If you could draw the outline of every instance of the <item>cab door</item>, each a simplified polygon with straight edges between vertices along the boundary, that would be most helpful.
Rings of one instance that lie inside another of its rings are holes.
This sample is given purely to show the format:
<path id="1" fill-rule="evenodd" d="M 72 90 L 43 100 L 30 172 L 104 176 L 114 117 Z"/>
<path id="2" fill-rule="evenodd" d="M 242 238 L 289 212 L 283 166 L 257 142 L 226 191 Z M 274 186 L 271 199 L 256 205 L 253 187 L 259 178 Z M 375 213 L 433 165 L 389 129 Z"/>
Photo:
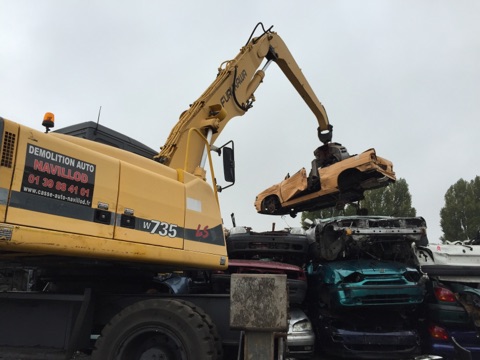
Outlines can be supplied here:
<path id="1" fill-rule="evenodd" d="M 178 181 L 176 171 L 158 163 L 155 163 L 151 162 L 140 167 L 126 161 L 121 163 L 116 229 L 114 237 L 118 240 L 171 248 L 183 249 L 185 218 L 185 192 L 184 185 Z"/>

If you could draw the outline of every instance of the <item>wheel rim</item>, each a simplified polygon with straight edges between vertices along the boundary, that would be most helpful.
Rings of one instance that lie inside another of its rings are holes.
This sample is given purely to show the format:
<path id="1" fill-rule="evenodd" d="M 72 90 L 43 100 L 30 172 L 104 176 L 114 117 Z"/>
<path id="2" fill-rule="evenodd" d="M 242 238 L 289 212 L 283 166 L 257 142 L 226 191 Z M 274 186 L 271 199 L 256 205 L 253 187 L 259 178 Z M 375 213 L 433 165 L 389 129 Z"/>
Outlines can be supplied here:
<path id="1" fill-rule="evenodd" d="M 184 347 L 178 336 L 169 330 L 153 326 L 137 329 L 129 333 L 117 349 L 115 358 L 121 360 L 187 360 L 187 355 Z"/>
<path id="2" fill-rule="evenodd" d="M 274 213 L 278 210 L 279 204 L 279 202 L 277 198 L 275 197 L 270 197 L 266 199 L 265 198 L 264 209 L 265 209 L 267 213 L 273 214 Z"/>

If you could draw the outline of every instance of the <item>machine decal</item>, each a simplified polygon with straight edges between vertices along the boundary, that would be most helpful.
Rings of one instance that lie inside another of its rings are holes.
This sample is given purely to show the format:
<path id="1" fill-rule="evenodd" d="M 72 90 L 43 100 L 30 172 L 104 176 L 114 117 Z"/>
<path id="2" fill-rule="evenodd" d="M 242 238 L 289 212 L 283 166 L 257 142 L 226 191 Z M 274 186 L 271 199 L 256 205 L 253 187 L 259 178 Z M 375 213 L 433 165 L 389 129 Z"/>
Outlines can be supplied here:
<path id="1" fill-rule="evenodd" d="M 234 87 L 230 87 L 230 89 L 229 87 L 223 96 L 222 96 L 220 101 L 222 106 L 224 107 L 227 102 L 229 102 L 229 101 L 233 94 L 232 89 Z M 235 80 L 234 86 L 236 90 L 241 85 L 248 75 L 244 69 Z"/>
<path id="2" fill-rule="evenodd" d="M 209 235 L 209 231 L 208 226 L 204 226 L 203 229 L 202 229 L 200 224 L 199 224 L 195 233 L 195 236 L 198 238 L 202 238 L 204 239 L 208 237 Z"/>
<path id="3" fill-rule="evenodd" d="M 92 202 L 94 187 L 96 165 L 92 164 L 49 150 L 42 148 L 32 144 L 27 144 L 27 150 L 21 190 L 22 192 L 90 207 Z"/>
<path id="4" fill-rule="evenodd" d="M 157 234 L 161 236 L 165 236 L 173 238 L 178 237 L 178 232 L 179 228 L 178 225 L 160 221 L 156 220 L 142 220 L 142 228 L 146 231 L 150 232 L 152 234 Z"/>
<path id="5" fill-rule="evenodd" d="M 216 226 L 213 228 L 209 228 L 209 226 L 199 225 L 194 229 L 190 229 L 179 226 L 179 225 L 157 220 L 153 220 L 136 218 L 135 225 L 135 230 L 147 232 L 151 234 L 159 235 L 163 237 L 178 238 L 184 238 L 184 240 L 201 242 L 216 245 L 224 246 L 225 243 L 224 238 L 223 229 L 221 225 Z M 117 220 L 117 227 L 120 221 Z M 117 214 L 117 218 L 122 215 Z"/>
<path id="6" fill-rule="evenodd" d="M 95 217 L 95 209 L 85 206 L 81 206 L 77 203 L 64 202 L 60 207 L 55 197 L 41 197 L 37 196 L 32 193 L 20 191 L 21 192 L 12 191 L 8 205 L 12 207 L 58 216 L 87 221 L 92 221 Z M 113 225 L 113 223 L 109 225 Z"/>
<path id="7" fill-rule="evenodd" d="M 224 246 L 225 244 L 223 229 L 222 225 L 220 225 L 210 228 L 207 226 L 198 225 L 196 229 L 185 229 L 185 240 L 201 242 L 215 245 L 219 245 Z"/>
<path id="8" fill-rule="evenodd" d="M 3 225 L 1 226 L 0 227 L 0 240 L 4 240 L 9 241 L 12 239 L 13 229 L 13 227 L 7 225 Z"/>

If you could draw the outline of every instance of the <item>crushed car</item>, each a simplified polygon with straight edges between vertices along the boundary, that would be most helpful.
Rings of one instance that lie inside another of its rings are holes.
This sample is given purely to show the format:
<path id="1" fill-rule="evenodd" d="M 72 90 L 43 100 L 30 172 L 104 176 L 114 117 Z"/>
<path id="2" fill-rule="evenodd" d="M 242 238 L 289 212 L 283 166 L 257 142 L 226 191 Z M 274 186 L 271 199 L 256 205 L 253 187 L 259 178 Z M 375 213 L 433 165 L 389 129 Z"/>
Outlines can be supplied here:
<path id="1" fill-rule="evenodd" d="M 476 283 L 468 285 L 463 283 L 444 281 L 432 278 L 427 287 L 427 294 L 422 313 L 424 317 L 420 323 L 423 352 L 440 356 L 446 360 L 458 359 L 456 352 L 458 346 L 470 354 L 472 359 L 480 359 L 480 290 L 476 288 Z"/>
<path id="2" fill-rule="evenodd" d="M 414 256 L 411 245 L 428 243 L 425 220 L 419 217 L 352 216 L 341 216 L 317 221 L 306 233 L 309 243 L 309 263 L 307 267 L 308 289 L 308 315 L 312 321 L 317 337 L 324 340 L 317 344 L 326 354 L 356 359 L 399 359 L 412 358 L 421 354 L 421 339 L 417 321 L 425 293 L 425 285 L 428 279 L 414 265 Z"/>
<path id="3" fill-rule="evenodd" d="M 338 207 L 364 198 L 364 191 L 386 186 L 396 180 L 392 162 L 376 155 L 376 151 L 372 148 L 355 155 L 349 155 L 345 147 L 337 143 L 329 143 L 317 148 L 314 153 L 315 158 L 312 162 L 312 167 L 307 175 L 307 170 L 303 168 L 293 175 L 289 175 L 281 182 L 268 188 L 257 195 L 254 205 L 257 212 L 262 214 L 279 215 L 289 214 L 293 216 L 302 211 L 312 211 L 330 207 Z"/>
<path id="4" fill-rule="evenodd" d="M 305 298 L 307 287 L 307 282 L 304 270 L 300 267 L 295 265 L 264 260 L 229 259 L 228 269 L 223 271 L 213 271 L 211 275 L 211 280 L 213 292 L 217 294 L 230 294 L 230 282 L 231 274 L 283 274 L 287 276 L 287 285 L 289 300 L 289 325 L 286 342 L 286 352 L 288 357 L 297 358 L 310 358 L 313 356 L 315 347 L 315 334 L 309 319 L 300 306 L 303 302 Z"/>
<path id="5" fill-rule="evenodd" d="M 301 228 L 289 228 L 280 230 L 260 231 L 253 231 L 250 227 L 236 226 L 226 231 L 227 252 L 229 256 L 229 265 L 227 271 L 212 271 L 211 276 L 212 287 L 216 293 L 229 293 L 231 273 L 276 274 L 285 274 L 287 278 L 289 301 L 289 322 L 286 343 L 286 357 L 295 359 L 312 358 L 315 351 L 315 334 L 310 320 L 304 311 L 303 306 L 307 290 L 307 279 L 303 265 L 307 262 L 309 244 L 305 234 L 305 230 Z"/>
<path id="6" fill-rule="evenodd" d="M 429 276 L 423 314 L 426 316 L 421 323 L 421 332 L 424 351 L 441 356 L 445 359 L 458 359 L 456 352 L 459 347 L 470 354 L 471 358 L 480 358 L 480 291 L 479 287 L 480 277 L 480 239 L 478 235 L 474 239 L 462 241 L 454 241 L 441 244 L 431 244 L 414 247 L 415 257 L 419 269 Z"/>
<path id="7" fill-rule="evenodd" d="M 309 242 L 306 236 L 304 228 L 291 228 L 280 230 L 275 230 L 258 232 L 246 227 L 240 226 L 236 226 L 229 230 L 226 237 L 227 251 L 229 258 L 251 260 L 260 259 L 264 259 L 291 264 L 299 266 L 303 266 L 307 261 L 309 249 Z"/>
<path id="8" fill-rule="evenodd" d="M 475 240 L 449 242 L 442 244 L 429 244 L 425 245 L 419 244 L 414 248 L 416 262 L 423 272 L 435 277 L 440 276 L 442 280 L 447 280 L 459 282 L 480 283 L 480 245 L 476 243 Z"/>
<path id="9" fill-rule="evenodd" d="M 426 220 L 422 217 L 361 216 L 340 216 L 317 220 L 313 226 L 305 231 L 309 242 L 309 256 L 314 261 L 326 261 L 365 258 L 398 261 L 413 265 L 417 264 L 412 246 L 423 246 L 428 245 L 427 229 Z"/>
<path id="10" fill-rule="evenodd" d="M 308 297 L 309 309 L 308 314 L 312 320 L 318 339 L 322 339 L 318 345 L 326 354 L 356 359 L 403 359 L 421 354 L 421 345 L 416 313 L 423 300 L 425 291 L 424 284 L 425 280 L 416 268 L 408 267 L 401 263 L 390 261 L 366 259 L 337 261 L 319 263 L 315 269 L 311 265 L 308 270 Z"/>
<path id="11" fill-rule="evenodd" d="M 311 359 L 315 349 L 315 336 L 311 322 L 303 310 L 297 307 L 294 307 L 289 309 L 287 340 L 286 345 L 287 345 L 286 354 L 288 358 L 301 359 Z"/>
<path id="12" fill-rule="evenodd" d="M 230 282 L 231 274 L 283 274 L 287 276 L 287 280 L 289 299 L 290 304 L 301 304 L 305 298 L 307 287 L 307 279 L 304 270 L 299 266 L 271 261 L 259 260 L 229 259 L 228 269 L 223 271 L 212 271 L 211 278 L 212 287 L 214 293 L 230 293 Z"/>
<path id="13" fill-rule="evenodd" d="M 318 264 L 315 268 L 309 267 L 308 272 L 310 277 L 309 286 L 315 298 L 326 307 L 332 310 L 365 307 L 369 306 L 382 307 L 406 306 L 422 304 L 425 290 L 424 284 L 426 280 L 416 268 L 406 266 L 402 263 L 383 260 L 359 259 L 353 260 L 336 261 Z"/>
<path id="14" fill-rule="evenodd" d="M 320 351 L 328 358 L 332 357 L 346 359 L 417 359 L 421 353 L 420 336 L 415 326 L 411 324 L 411 318 L 403 314 L 392 311 L 381 311 L 377 309 L 351 312 L 342 316 L 334 316 L 330 313 L 319 311 L 315 319 L 309 314 L 314 326 L 317 339 L 321 339 L 316 343 Z"/>

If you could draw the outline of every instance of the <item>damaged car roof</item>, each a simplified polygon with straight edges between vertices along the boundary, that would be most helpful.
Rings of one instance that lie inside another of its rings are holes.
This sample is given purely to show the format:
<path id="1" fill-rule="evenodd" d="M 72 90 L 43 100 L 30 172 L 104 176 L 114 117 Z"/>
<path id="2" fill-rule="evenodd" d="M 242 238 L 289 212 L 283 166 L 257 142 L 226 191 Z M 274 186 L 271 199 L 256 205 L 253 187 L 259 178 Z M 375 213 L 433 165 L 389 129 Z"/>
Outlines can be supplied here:
<path id="1" fill-rule="evenodd" d="M 337 259 L 360 258 L 366 258 L 393 260 L 399 260 L 413 262 L 411 244 L 428 244 L 428 239 L 426 234 L 427 228 L 426 222 L 423 217 L 400 217 L 378 216 L 358 216 L 342 216 L 317 220 L 314 226 L 306 231 L 309 242 L 315 245 L 312 255 L 314 259 L 331 261 Z"/>

